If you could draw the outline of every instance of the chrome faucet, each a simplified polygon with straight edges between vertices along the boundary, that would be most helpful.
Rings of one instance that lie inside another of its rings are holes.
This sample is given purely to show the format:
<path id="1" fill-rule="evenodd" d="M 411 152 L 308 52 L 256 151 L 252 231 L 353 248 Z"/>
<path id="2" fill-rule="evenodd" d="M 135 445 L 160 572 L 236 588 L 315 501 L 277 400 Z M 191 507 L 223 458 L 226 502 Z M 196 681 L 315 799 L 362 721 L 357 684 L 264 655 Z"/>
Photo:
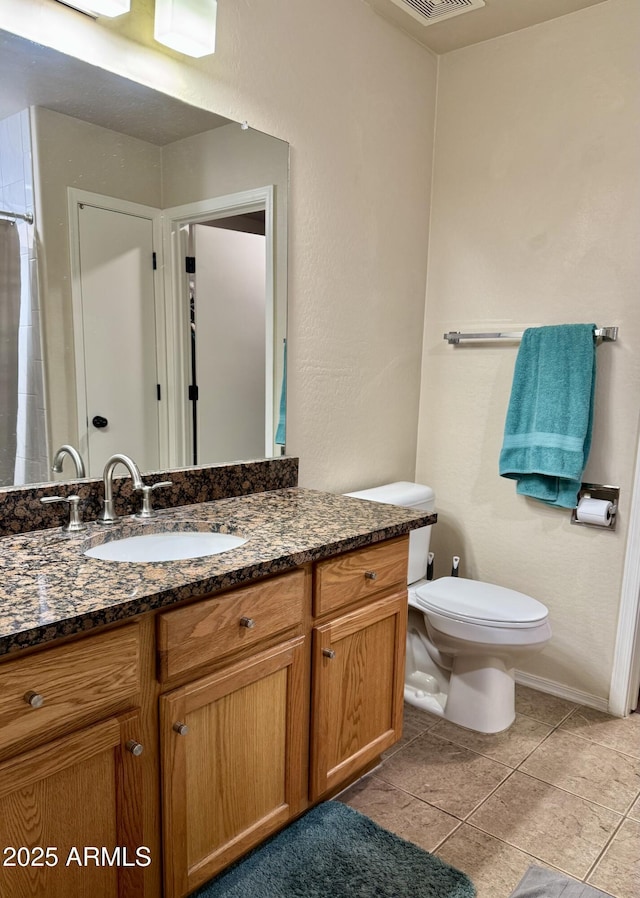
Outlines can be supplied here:
<path id="1" fill-rule="evenodd" d="M 63 459 L 65 455 L 69 455 L 75 465 L 77 478 L 81 479 L 86 477 L 85 465 L 82 458 L 77 450 L 71 445 L 65 444 L 58 449 L 54 457 L 51 470 L 55 473 L 62 473 L 63 467 Z"/>
<path id="2" fill-rule="evenodd" d="M 104 492 L 103 509 L 96 522 L 105 525 L 111 525 L 117 520 L 117 516 L 114 512 L 113 505 L 113 478 L 114 470 L 118 464 L 124 465 L 128 470 L 132 478 L 134 490 L 142 490 L 144 485 L 142 481 L 140 472 L 135 462 L 128 456 L 121 454 L 115 454 L 110 457 L 106 463 L 103 474 L 104 486 Z"/>

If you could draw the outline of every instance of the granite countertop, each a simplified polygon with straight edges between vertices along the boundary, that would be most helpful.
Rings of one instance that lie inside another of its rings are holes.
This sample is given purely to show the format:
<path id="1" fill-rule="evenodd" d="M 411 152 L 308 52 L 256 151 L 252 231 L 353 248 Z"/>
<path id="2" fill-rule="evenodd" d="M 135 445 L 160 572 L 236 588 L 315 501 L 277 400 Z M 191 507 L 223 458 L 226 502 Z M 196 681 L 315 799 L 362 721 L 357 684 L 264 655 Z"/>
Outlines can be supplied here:
<path id="1" fill-rule="evenodd" d="M 294 487 L 159 511 L 151 520 L 143 523 L 129 517 L 109 528 L 92 523 L 80 534 L 66 534 L 59 528 L 0 538 L 0 655 L 5 655 L 153 610 L 280 572 L 345 551 L 401 535 L 436 520 L 435 514 Z M 182 528 L 186 521 L 192 529 L 209 529 L 244 535 L 248 541 L 242 546 L 221 554 L 189 560 L 154 563 L 113 562 L 86 557 L 82 552 L 100 542 L 133 534 Z"/>

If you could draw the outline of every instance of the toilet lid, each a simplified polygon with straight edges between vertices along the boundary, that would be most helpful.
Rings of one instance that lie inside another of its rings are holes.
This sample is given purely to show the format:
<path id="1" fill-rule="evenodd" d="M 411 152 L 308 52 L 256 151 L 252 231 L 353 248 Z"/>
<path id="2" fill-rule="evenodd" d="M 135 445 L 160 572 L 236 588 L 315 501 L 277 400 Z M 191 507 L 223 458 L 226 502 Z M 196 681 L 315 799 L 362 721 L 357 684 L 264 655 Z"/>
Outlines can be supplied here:
<path id="1" fill-rule="evenodd" d="M 519 626 L 538 623 L 547 617 L 548 609 L 540 602 L 529 596 L 510 589 L 479 581 L 456 577 L 444 577 L 429 582 L 418 588 L 415 595 L 417 604 L 426 611 L 432 611 L 449 618 L 472 620 L 496 626 L 505 625 Z"/>

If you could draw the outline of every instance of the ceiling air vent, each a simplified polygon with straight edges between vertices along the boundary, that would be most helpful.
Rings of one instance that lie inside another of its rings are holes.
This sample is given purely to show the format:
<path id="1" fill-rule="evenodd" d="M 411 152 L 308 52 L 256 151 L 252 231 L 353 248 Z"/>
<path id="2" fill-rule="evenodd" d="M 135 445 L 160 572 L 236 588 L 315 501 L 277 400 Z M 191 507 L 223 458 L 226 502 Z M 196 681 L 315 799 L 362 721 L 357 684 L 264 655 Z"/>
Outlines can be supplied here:
<path id="1" fill-rule="evenodd" d="M 394 4 L 402 9 L 423 25 L 427 26 L 451 17 L 486 6 L 484 0 L 391 0 Z"/>

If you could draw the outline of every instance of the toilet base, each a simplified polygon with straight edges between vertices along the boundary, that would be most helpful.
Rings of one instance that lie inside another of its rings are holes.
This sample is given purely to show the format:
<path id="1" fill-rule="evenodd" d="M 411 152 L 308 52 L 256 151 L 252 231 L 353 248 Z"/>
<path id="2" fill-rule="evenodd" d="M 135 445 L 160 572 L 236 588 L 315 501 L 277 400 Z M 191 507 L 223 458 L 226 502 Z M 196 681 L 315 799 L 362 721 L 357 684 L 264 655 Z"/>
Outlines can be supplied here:
<path id="1" fill-rule="evenodd" d="M 509 728 L 515 720 L 515 687 L 514 672 L 506 670 L 498 659 L 491 659 L 498 662 L 496 667 L 473 667 L 468 670 L 458 670 L 458 663 L 450 678 L 448 693 L 431 690 L 420 682 L 421 677 L 432 678 L 417 671 L 405 681 L 404 698 L 406 703 L 445 719 L 461 727 L 485 734 L 496 734 Z M 472 657 L 463 660 L 473 663 Z M 488 661 L 484 656 L 483 665 Z"/>
<path id="2" fill-rule="evenodd" d="M 515 721 L 515 682 L 513 669 L 507 669 L 502 659 L 484 655 L 479 658 L 472 655 L 458 655 L 455 660 L 454 668 L 450 680 L 449 691 L 444 712 L 446 719 L 454 723 L 481 733 L 492 734 L 506 730 Z"/>
<path id="3" fill-rule="evenodd" d="M 408 704 L 436 715 L 465 728 L 487 734 L 500 732 L 510 727 L 515 718 L 515 682 L 513 669 L 507 667 L 504 659 L 488 653 L 488 647 L 484 645 L 482 654 L 466 654 L 448 655 L 436 650 L 426 630 L 424 615 L 409 607 L 404 697 Z M 447 664 L 452 670 L 445 669 L 442 664 Z"/>

